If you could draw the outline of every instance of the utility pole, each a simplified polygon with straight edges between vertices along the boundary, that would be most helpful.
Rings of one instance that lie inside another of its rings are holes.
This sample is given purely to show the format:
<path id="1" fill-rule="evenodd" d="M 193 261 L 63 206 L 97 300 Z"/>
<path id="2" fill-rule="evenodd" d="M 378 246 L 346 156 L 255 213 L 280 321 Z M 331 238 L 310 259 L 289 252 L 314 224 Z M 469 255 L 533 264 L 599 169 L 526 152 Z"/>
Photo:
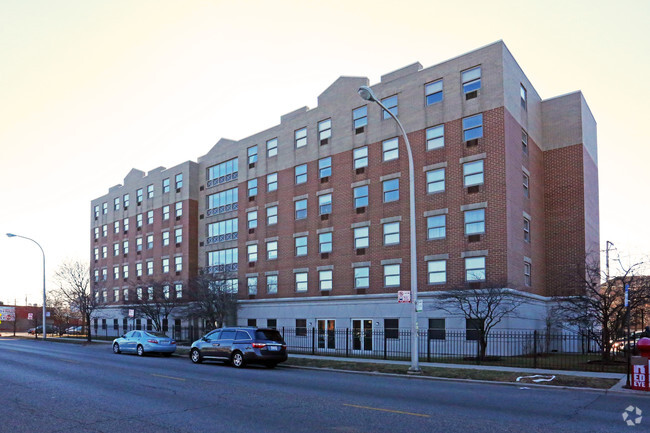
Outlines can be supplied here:
<path id="1" fill-rule="evenodd" d="M 609 281 L 610 276 L 609 269 L 610 271 L 609 264 L 609 252 L 610 244 L 613 248 L 614 244 L 612 242 L 608 241 L 606 241 L 606 277 Z"/>

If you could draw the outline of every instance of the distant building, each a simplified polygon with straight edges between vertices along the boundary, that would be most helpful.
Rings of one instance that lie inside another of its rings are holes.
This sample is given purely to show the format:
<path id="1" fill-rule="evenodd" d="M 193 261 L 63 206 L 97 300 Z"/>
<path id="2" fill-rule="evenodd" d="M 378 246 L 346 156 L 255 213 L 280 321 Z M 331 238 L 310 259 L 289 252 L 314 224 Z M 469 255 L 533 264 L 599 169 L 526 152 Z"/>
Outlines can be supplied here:
<path id="1" fill-rule="evenodd" d="M 341 77 L 319 96 L 317 108 L 302 108 L 282 116 L 280 124 L 238 141 L 221 139 L 207 154 L 169 169 L 159 168 L 146 173 L 133 169 L 123 182 L 91 202 L 91 266 L 95 295 L 109 307 L 100 314 L 119 327 L 126 323 L 119 308 L 136 294 L 125 284 L 135 278 L 160 277 L 170 282 L 170 296 L 184 297 L 184 284 L 199 273 L 216 273 L 227 279 L 240 298 L 238 323 L 265 326 L 371 329 L 386 327 L 407 327 L 410 307 L 397 302 L 397 290 L 409 290 L 408 165 L 405 146 L 394 121 L 373 104 L 358 98 L 357 89 L 369 81 L 362 77 Z M 549 295 L 562 294 L 562 281 L 599 246 L 598 182 L 596 123 L 580 91 L 543 101 L 501 41 L 425 69 L 418 62 L 382 76 L 372 89 L 400 119 L 409 135 L 415 162 L 419 295 L 426 305 L 419 318 L 422 329 L 434 320 L 437 327 L 465 328 L 464 319 L 437 310 L 431 296 L 440 291 L 470 285 L 507 284 L 528 300 L 518 315 L 502 323 L 505 328 L 541 328 Z M 175 317 L 176 324 L 186 324 L 184 317 Z"/>

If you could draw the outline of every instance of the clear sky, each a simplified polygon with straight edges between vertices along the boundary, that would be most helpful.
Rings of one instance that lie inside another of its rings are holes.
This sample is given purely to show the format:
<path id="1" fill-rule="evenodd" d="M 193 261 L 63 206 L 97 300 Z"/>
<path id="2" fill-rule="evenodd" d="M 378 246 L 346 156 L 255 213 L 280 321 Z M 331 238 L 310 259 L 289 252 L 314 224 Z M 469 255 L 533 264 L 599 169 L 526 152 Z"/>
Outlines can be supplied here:
<path id="1" fill-rule="evenodd" d="M 0 0 L 0 302 L 40 303 L 42 299 L 41 255 L 37 247 L 27 241 L 3 236 L 8 231 L 36 239 L 46 249 L 48 286 L 54 288 L 53 272 L 65 258 L 89 260 L 91 199 L 105 194 L 109 187 L 120 183 L 132 167 L 146 171 L 194 159 L 206 153 L 221 137 L 239 139 L 279 123 L 281 115 L 306 105 L 314 108 L 317 96 L 340 76 L 367 76 L 375 84 L 381 75 L 417 61 L 427 67 L 498 40 L 504 41 L 543 99 L 581 89 L 598 123 L 601 242 L 612 241 L 619 252 L 636 258 L 650 254 L 650 225 L 641 219 L 650 212 L 645 185 L 650 185 L 648 123 L 650 91 L 646 75 L 650 69 L 650 2 L 646 0 L 610 1 L 557 0 L 436 2 L 432 0 L 389 2 L 359 0 L 297 1 L 60 0 Z"/>

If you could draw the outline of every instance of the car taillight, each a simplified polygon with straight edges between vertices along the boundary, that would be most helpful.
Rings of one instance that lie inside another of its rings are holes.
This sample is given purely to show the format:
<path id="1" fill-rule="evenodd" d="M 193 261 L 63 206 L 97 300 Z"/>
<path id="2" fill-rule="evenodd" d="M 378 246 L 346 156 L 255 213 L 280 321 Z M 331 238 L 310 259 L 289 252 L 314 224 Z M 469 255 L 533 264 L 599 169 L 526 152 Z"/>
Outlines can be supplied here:
<path id="1" fill-rule="evenodd" d="M 286 344 L 282 344 L 284 345 L 281 345 L 281 347 L 286 349 L 287 345 Z"/>
<path id="2" fill-rule="evenodd" d="M 149 343 L 158 344 L 158 340 L 152 339 L 147 340 Z"/>
<path id="3" fill-rule="evenodd" d="M 173 340 L 169 343 L 172 344 L 176 344 L 176 342 L 177 341 Z"/>
<path id="4" fill-rule="evenodd" d="M 266 345 L 267 344 L 259 343 L 252 343 L 252 347 L 255 348 L 264 348 Z"/>

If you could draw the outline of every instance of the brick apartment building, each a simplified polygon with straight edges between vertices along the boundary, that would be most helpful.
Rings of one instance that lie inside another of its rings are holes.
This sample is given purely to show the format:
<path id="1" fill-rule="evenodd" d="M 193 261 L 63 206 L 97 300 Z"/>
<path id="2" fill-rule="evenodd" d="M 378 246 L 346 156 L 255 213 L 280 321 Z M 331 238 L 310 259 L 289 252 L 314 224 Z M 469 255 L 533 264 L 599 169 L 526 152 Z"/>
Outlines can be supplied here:
<path id="1" fill-rule="evenodd" d="M 170 280 L 170 296 L 183 297 L 183 283 L 200 272 L 222 274 L 239 296 L 238 324 L 267 326 L 373 329 L 389 323 L 407 328 L 410 306 L 397 303 L 397 290 L 409 290 L 408 164 L 405 146 L 395 122 L 375 104 L 360 99 L 357 89 L 370 83 L 363 77 L 340 77 L 318 97 L 317 108 L 304 107 L 282 116 L 279 125 L 237 141 L 222 139 L 205 155 L 169 169 L 158 168 L 146 173 L 133 169 L 121 184 L 91 202 L 91 269 L 97 298 L 106 304 L 102 320 L 125 321 L 119 308 L 135 296 L 125 283 L 134 277 L 160 276 Z M 562 293 L 562 280 L 599 247 L 598 183 L 596 123 L 580 91 L 542 101 L 502 41 L 425 69 L 418 62 L 387 74 L 372 89 L 403 123 L 414 151 L 419 298 L 424 302 L 420 328 L 430 320 L 449 328 L 465 328 L 465 320 L 436 309 L 434 294 L 469 284 L 506 284 L 527 300 L 517 315 L 502 322 L 503 328 L 541 328 L 550 296 Z"/>

